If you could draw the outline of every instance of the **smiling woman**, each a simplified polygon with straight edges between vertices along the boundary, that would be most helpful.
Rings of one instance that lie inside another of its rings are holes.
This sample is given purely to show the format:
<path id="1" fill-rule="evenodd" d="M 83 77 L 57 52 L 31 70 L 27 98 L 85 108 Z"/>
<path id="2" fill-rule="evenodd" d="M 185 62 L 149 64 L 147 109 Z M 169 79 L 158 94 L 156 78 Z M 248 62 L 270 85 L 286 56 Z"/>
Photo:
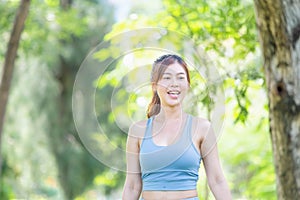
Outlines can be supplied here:
<path id="1" fill-rule="evenodd" d="M 198 172 L 202 159 L 204 165 L 209 185 L 216 199 L 222 199 L 227 200 L 231 199 L 231 195 L 220 165 L 215 135 L 210 122 L 205 119 L 193 116 L 183 111 L 182 102 L 187 93 L 190 88 L 190 78 L 187 65 L 183 59 L 176 55 L 164 55 L 156 60 L 153 65 L 151 76 L 152 88 L 153 95 L 147 111 L 148 120 L 144 120 L 133 124 L 130 128 L 128 135 L 126 152 L 127 164 L 127 173 L 123 193 L 123 200 L 136 200 L 140 198 L 147 200 L 152 199 L 158 200 L 162 199 L 166 200 L 171 199 L 198 199 L 197 183 L 198 179 Z"/>
<path id="2" fill-rule="evenodd" d="M 165 100 L 164 98 L 160 98 L 159 93 L 166 88 L 169 90 L 167 92 L 171 97 L 176 99 L 179 104 L 185 95 L 188 88 L 190 84 L 190 78 L 188 69 L 186 64 L 179 56 L 175 55 L 164 55 L 159 58 L 154 62 L 152 71 L 151 75 L 152 89 L 153 94 L 151 102 L 149 105 L 147 114 L 148 118 L 159 113 L 161 108 L 161 103 L 163 104 L 166 102 L 160 102 Z M 180 96 L 181 100 L 179 100 L 180 88 L 182 89 L 183 94 Z M 160 95 L 163 95 L 163 91 L 162 93 Z"/>

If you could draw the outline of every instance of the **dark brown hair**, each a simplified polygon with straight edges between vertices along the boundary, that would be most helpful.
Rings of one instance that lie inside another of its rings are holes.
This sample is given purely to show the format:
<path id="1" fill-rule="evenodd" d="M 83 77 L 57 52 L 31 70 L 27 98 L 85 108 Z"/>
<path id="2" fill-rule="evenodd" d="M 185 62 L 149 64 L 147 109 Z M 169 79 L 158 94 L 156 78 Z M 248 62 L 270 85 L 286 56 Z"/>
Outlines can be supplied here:
<path id="1" fill-rule="evenodd" d="M 180 57 L 176 55 L 172 54 L 168 54 L 160 57 L 153 63 L 151 75 L 151 81 L 152 85 L 153 83 L 155 84 L 162 78 L 163 74 L 169 65 L 176 63 L 176 62 L 182 66 L 186 73 L 188 82 L 190 85 L 190 80 L 189 71 L 186 62 Z M 160 111 L 161 104 L 160 99 L 156 91 L 152 90 L 152 99 L 149 105 L 148 106 L 147 113 L 147 117 L 149 118 L 154 115 L 157 115 Z"/>

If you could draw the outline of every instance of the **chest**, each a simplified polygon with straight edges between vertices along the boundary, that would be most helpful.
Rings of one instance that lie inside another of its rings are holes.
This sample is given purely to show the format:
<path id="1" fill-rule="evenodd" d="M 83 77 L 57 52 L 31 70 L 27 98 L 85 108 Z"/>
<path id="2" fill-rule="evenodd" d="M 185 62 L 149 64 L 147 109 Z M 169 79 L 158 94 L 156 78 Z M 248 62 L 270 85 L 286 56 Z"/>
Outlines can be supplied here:
<path id="1" fill-rule="evenodd" d="M 178 123 L 172 122 L 167 122 L 165 123 L 159 123 L 153 124 L 152 133 L 152 139 L 155 144 L 161 146 L 167 146 L 175 143 L 179 140 L 183 133 L 183 131 L 185 127 L 183 122 L 176 122 Z"/>

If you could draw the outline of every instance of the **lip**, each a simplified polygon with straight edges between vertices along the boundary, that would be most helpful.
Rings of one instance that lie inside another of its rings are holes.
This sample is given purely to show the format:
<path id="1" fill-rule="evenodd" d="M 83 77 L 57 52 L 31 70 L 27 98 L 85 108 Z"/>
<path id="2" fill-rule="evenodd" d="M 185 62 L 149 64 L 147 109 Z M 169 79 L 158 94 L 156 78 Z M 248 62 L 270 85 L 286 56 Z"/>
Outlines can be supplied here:
<path id="1" fill-rule="evenodd" d="M 171 90 L 167 91 L 168 96 L 172 99 L 177 100 L 178 99 L 181 92 L 177 90 Z"/>
<path id="2" fill-rule="evenodd" d="M 170 94 L 175 95 L 179 95 L 181 92 L 178 90 L 168 90 L 167 93 Z"/>

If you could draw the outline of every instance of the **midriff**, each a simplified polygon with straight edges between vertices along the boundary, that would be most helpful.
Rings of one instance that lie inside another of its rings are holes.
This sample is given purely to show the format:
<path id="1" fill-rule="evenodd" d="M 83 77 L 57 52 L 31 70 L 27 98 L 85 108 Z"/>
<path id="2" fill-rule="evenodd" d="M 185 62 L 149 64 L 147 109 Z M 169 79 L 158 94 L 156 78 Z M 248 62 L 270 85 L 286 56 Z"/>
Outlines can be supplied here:
<path id="1" fill-rule="evenodd" d="M 144 191 L 142 192 L 142 196 L 144 200 L 183 200 L 181 199 L 188 198 L 197 197 L 197 190 L 186 190 L 182 191 Z"/>

